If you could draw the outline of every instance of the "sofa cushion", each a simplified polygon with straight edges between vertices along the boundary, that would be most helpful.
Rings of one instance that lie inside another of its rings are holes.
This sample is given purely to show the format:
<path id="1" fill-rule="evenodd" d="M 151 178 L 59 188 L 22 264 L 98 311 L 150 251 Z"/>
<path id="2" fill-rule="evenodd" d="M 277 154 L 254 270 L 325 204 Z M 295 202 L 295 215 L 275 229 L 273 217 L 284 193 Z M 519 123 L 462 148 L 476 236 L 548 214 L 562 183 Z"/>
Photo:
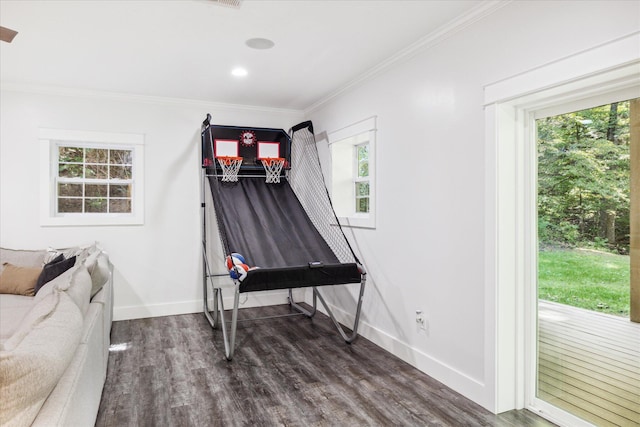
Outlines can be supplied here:
<path id="1" fill-rule="evenodd" d="M 35 288 L 38 278 L 42 271 L 42 267 L 31 267 L 19 266 L 6 262 L 3 266 L 4 268 L 0 274 L 0 293 L 31 296 L 35 295 Z"/>
<path id="2" fill-rule="evenodd" d="M 65 291 L 72 299 L 80 309 L 83 316 L 85 316 L 88 310 L 90 302 L 91 282 L 91 278 L 85 266 L 79 264 L 78 268 L 74 269 L 69 285 L 66 289 L 60 288 L 60 289 Z"/>
<path id="3" fill-rule="evenodd" d="M 46 262 L 44 262 L 46 251 L 42 250 L 17 250 L 4 248 L 0 248 L 0 272 L 2 269 L 2 265 L 7 262 L 15 265 L 29 267 L 41 267 Z"/>
<path id="4" fill-rule="evenodd" d="M 108 258 L 102 251 L 98 250 L 93 253 L 85 260 L 85 264 L 89 272 L 92 281 L 91 298 L 92 298 L 99 292 L 109 279 L 110 269 Z"/>
<path id="5" fill-rule="evenodd" d="M 13 335 L 22 323 L 26 315 L 32 308 L 34 304 L 34 297 L 18 295 L 2 294 L 0 297 L 0 344 Z"/>
<path id="6" fill-rule="evenodd" d="M 80 309 L 83 316 L 86 314 L 90 302 L 91 282 L 91 278 L 84 264 L 77 264 L 51 281 L 44 285 L 35 296 L 36 302 L 46 297 L 50 294 L 56 292 L 66 292 Z"/>
<path id="7" fill-rule="evenodd" d="M 32 300 L 32 308 L 26 312 L 20 324 L 12 335 L 5 340 L 0 347 L 0 350 L 9 349 L 16 347 L 26 335 L 30 332 L 34 325 L 36 325 L 41 322 L 50 315 L 57 305 L 58 303 L 60 292 L 56 291 L 55 293 L 51 294 L 46 298 L 42 298 L 38 300 L 32 297 L 28 297 Z"/>
<path id="8" fill-rule="evenodd" d="M 42 286 L 59 276 L 66 271 L 74 266 L 76 262 L 76 257 L 74 256 L 68 259 L 64 259 L 64 256 L 61 254 L 48 263 L 44 266 L 35 286 L 34 290 L 37 295 Z"/>
<path id="9" fill-rule="evenodd" d="M 80 310 L 65 292 L 53 292 L 38 302 L 27 316 L 26 320 L 16 333 L 3 344 L 0 352 L 0 426 L 22 426 L 31 424 L 48 396 L 54 388 L 71 361 L 80 340 L 83 322 Z"/>

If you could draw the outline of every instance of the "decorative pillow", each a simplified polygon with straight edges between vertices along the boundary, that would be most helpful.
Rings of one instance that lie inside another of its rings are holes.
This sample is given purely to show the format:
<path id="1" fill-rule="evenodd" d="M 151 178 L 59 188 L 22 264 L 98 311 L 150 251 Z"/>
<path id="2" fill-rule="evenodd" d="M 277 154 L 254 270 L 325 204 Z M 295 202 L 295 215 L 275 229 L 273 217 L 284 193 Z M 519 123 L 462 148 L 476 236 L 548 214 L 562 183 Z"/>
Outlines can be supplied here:
<path id="1" fill-rule="evenodd" d="M 38 278 L 42 272 L 42 268 L 32 267 L 22 267 L 14 265 L 10 263 L 4 263 L 4 268 L 0 276 L 0 293 L 33 296 L 35 295 L 35 288 Z"/>
<path id="2" fill-rule="evenodd" d="M 45 266 L 48 265 L 50 265 L 63 261 L 65 258 L 63 254 L 60 254 L 45 264 Z"/>
<path id="3" fill-rule="evenodd" d="M 66 294 L 55 292 L 40 303 L 48 306 L 42 311 L 49 311 L 49 315 L 32 318 L 30 323 L 25 321 L 16 334 L 21 336 L 21 340 L 14 340 L 13 336 L 4 343 L 4 348 L 0 349 L 0 422 L 2 426 L 26 426 L 31 425 L 45 401 L 60 379 L 74 356 L 81 337 L 83 321 L 79 310 Z M 50 311 L 49 306 L 55 301 L 54 309 Z"/>
<path id="4" fill-rule="evenodd" d="M 70 258 L 65 260 L 63 255 L 61 254 L 55 258 L 44 266 L 40 275 L 37 280 L 34 290 L 36 295 L 43 285 L 54 279 L 75 265 L 76 261 L 76 257 L 74 256 Z"/>
<path id="5" fill-rule="evenodd" d="M 10 263 L 14 265 L 29 267 L 42 267 L 46 253 L 46 250 L 19 250 L 4 248 L 0 248 L 0 272 L 2 269 L 2 264 L 6 263 Z"/>
<path id="6" fill-rule="evenodd" d="M 44 258 L 44 262 L 47 263 L 62 254 L 66 260 L 67 259 L 73 256 L 77 256 L 77 261 L 83 262 L 88 256 L 98 249 L 95 242 L 87 245 L 59 249 L 49 248 L 47 249 L 46 254 Z"/>

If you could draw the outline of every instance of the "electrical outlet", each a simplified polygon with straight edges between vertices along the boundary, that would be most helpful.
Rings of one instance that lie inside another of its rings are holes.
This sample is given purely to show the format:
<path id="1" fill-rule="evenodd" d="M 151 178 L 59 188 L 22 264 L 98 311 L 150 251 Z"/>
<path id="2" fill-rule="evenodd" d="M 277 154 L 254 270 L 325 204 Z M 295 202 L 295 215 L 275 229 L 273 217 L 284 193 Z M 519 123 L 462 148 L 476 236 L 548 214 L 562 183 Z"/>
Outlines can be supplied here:
<path id="1" fill-rule="evenodd" d="M 427 322 L 424 313 L 420 310 L 416 310 L 416 324 L 418 328 L 418 329 L 425 330 L 427 329 Z"/>
<path id="2" fill-rule="evenodd" d="M 421 334 L 425 334 L 428 338 L 429 334 L 429 323 L 424 312 L 421 310 L 416 310 L 416 329 L 417 333 Z"/>

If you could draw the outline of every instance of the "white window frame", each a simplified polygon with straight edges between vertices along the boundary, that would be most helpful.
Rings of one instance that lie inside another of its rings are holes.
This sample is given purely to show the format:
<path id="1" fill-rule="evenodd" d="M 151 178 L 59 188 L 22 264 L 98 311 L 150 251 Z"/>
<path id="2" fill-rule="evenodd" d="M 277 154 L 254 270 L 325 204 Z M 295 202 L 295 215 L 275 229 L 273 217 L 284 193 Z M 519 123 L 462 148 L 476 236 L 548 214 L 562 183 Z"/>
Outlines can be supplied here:
<path id="1" fill-rule="evenodd" d="M 40 222 L 42 226 L 91 226 L 114 225 L 143 225 L 144 218 L 144 135 L 138 134 L 115 133 L 54 129 L 40 128 L 39 133 L 40 173 L 40 187 L 41 191 L 40 206 Z M 131 213 L 57 213 L 58 151 L 59 146 L 69 146 L 87 148 L 123 149 L 132 151 L 132 186 Z"/>
<path id="2" fill-rule="evenodd" d="M 376 228 L 376 182 L 375 178 L 376 126 L 376 117 L 374 116 L 335 131 L 328 133 L 328 138 L 331 161 L 331 191 L 332 199 L 339 221 L 343 227 Z M 355 186 L 356 182 L 369 182 L 369 213 L 356 212 L 356 201 Z M 369 145 L 369 178 L 358 177 L 358 169 L 357 146 Z"/>

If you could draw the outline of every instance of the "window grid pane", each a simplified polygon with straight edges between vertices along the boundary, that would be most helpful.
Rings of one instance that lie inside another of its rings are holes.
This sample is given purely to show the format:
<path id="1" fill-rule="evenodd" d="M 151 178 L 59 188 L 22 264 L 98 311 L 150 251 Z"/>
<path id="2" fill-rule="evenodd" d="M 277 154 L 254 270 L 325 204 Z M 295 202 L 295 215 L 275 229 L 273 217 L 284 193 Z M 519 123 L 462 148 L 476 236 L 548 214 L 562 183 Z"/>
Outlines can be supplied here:
<path id="1" fill-rule="evenodd" d="M 369 144 L 364 144 L 356 146 L 357 171 L 357 177 L 369 177 Z"/>
<path id="2" fill-rule="evenodd" d="M 58 213 L 81 213 L 83 208 L 82 203 L 82 198 L 67 198 L 60 197 L 58 200 Z"/>
<path id="3" fill-rule="evenodd" d="M 356 213 L 369 213 L 369 197 L 363 197 L 361 198 L 356 198 Z"/>
<path id="4" fill-rule="evenodd" d="M 369 182 L 367 181 L 359 181 L 355 183 L 355 191 L 356 197 L 360 197 L 369 196 Z"/>
<path id="5" fill-rule="evenodd" d="M 103 198 L 86 198 L 84 205 L 84 213 L 107 213 L 107 199 Z"/>
<path id="6" fill-rule="evenodd" d="M 108 164 L 108 157 L 109 159 L 108 149 L 90 148 L 86 148 L 86 163 L 91 164 Z"/>
<path id="7" fill-rule="evenodd" d="M 133 150 L 127 149 L 109 149 L 94 147 L 58 146 L 58 172 L 56 189 L 57 193 L 57 213 L 132 213 L 133 161 Z"/>
<path id="8" fill-rule="evenodd" d="M 370 187 L 368 180 L 361 180 L 355 182 L 355 197 L 356 207 L 355 209 L 356 213 L 369 213 Z"/>

